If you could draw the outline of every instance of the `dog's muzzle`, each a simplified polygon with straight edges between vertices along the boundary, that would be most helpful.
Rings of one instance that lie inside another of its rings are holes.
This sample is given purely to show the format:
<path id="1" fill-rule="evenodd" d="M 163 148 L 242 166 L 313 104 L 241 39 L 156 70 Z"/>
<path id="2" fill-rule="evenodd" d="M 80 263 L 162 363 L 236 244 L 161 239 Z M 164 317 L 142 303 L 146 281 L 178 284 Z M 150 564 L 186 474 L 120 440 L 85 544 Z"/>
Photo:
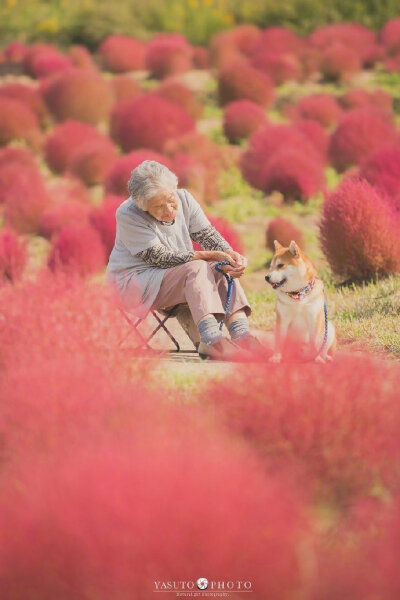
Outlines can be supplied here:
<path id="1" fill-rule="evenodd" d="M 271 282 L 270 277 L 270 275 L 266 275 L 265 278 L 265 280 L 274 288 L 272 289 L 276 289 L 280 287 L 286 283 L 287 279 L 285 276 L 280 282 Z"/>

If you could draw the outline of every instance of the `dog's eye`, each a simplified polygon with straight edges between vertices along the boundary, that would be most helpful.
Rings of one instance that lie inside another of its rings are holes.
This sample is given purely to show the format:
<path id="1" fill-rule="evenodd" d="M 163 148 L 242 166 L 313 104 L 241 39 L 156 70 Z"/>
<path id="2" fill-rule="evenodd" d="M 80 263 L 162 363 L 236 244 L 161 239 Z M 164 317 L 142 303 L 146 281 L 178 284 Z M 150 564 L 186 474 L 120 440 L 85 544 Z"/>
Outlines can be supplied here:
<path id="1" fill-rule="evenodd" d="M 278 264 L 277 267 L 279 269 L 285 266 L 283 265 L 285 264 L 280 263 L 282 264 Z"/>

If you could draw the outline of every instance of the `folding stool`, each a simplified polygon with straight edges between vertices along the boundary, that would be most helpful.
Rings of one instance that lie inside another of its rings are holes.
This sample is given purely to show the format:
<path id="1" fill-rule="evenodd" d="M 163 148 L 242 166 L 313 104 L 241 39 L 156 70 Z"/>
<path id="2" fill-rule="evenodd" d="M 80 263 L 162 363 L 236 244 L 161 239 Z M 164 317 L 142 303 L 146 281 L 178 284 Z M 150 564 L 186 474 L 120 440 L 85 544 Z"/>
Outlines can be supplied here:
<path id="1" fill-rule="evenodd" d="M 144 337 L 137 327 L 145 320 L 142 318 L 130 315 L 128 310 L 119 306 L 119 310 L 124 318 L 130 326 L 130 330 L 128 332 L 119 342 L 120 347 L 131 333 L 135 333 L 136 336 L 139 342 L 135 349 L 140 349 L 145 348 L 154 352 L 171 352 L 180 352 L 181 350 L 179 343 L 168 329 L 166 323 L 170 318 L 177 317 L 182 304 L 182 303 L 174 306 L 168 309 L 155 309 L 151 308 L 149 312 L 157 321 L 157 325 L 156 326 L 147 337 Z M 161 350 L 154 349 L 149 343 L 161 328 L 165 331 L 175 346 L 175 349 Z M 197 352 L 197 348 L 196 350 L 189 350 L 184 352 Z M 188 335 L 189 335 L 185 328 L 184 329 Z M 160 313 L 161 317 L 156 313 Z M 197 345 L 193 342 L 195 346 Z"/>

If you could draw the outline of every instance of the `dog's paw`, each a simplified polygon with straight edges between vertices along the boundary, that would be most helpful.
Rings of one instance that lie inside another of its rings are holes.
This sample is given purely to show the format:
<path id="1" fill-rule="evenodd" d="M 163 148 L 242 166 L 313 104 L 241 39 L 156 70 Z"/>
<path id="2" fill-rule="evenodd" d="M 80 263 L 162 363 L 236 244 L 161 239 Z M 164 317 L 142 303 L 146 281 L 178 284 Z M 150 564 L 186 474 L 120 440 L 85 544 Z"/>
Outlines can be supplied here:
<path id="1" fill-rule="evenodd" d="M 275 353 L 269 358 L 269 362 L 276 363 L 280 363 L 282 360 L 282 355 L 279 353 Z"/>

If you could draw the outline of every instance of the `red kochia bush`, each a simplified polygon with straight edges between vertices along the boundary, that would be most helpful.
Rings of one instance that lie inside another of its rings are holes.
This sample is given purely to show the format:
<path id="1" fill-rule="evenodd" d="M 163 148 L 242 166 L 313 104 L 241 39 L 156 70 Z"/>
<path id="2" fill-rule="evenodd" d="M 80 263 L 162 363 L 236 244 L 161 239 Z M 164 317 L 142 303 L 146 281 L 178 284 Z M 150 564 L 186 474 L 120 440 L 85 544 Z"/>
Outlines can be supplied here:
<path id="1" fill-rule="evenodd" d="M 80 225 L 89 223 L 89 214 L 91 209 L 89 205 L 75 200 L 58 201 L 47 208 L 42 215 L 40 227 L 40 232 L 45 238 L 50 238 L 57 234 L 65 227 L 78 224 Z"/>
<path id="2" fill-rule="evenodd" d="M 63 269 L 84 276 L 99 272 L 104 266 L 106 261 L 105 250 L 98 233 L 91 227 L 85 224 L 79 225 L 69 225 L 62 229 L 58 235 L 53 241 L 49 257 L 48 264 L 52 270 Z"/>
<path id="3" fill-rule="evenodd" d="M 176 139 L 169 140 L 165 147 L 165 151 L 168 156 L 172 157 L 178 167 L 179 175 L 183 175 L 179 167 L 182 166 L 184 171 L 187 164 L 187 159 L 179 158 L 177 155 L 185 154 L 190 156 L 197 162 L 203 165 L 205 174 L 204 181 L 204 201 L 208 203 L 214 202 L 218 197 L 218 179 L 221 169 L 225 166 L 223 153 L 221 152 L 221 148 L 211 141 L 209 137 L 195 132 L 191 132 Z"/>
<path id="4" fill-rule="evenodd" d="M 41 217 L 45 209 L 49 203 L 49 197 L 40 174 L 36 167 L 26 166 L 21 166 L 15 163 L 4 166 L 0 170 L 0 201 L 4 202 L 4 215 L 6 223 L 8 224 L 19 233 L 38 233 Z"/>
<path id="5" fill-rule="evenodd" d="M 0 168 L 4 166 L 12 163 L 16 163 L 19 165 L 30 166 L 34 167 L 36 164 L 35 157 L 28 149 L 20 147 L 6 147 L 4 148 L 0 148 Z"/>
<path id="6" fill-rule="evenodd" d="M 175 154 L 173 161 L 173 166 L 172 170 L 178 178 L 178 187 L 188 189 L 195 197 L 200 204 L 203 204 L 206 200 L 205 191 L 206 193 L 206 182 L 208 178 L 205 166 L 197 159 L 195 157 L 183 152 Z"/>
<path id="7" fill-rule="evenodd" d="M 274 99 L 274 84 L 269 76 L 250 65 L 242 64 L 236 62 L 226 66 L 219 72 L 218 81 L 218 92 L 220 104 L 224 105 L 234 100 L 247 99 L 267 108 L 271 105 Z"/>
<path id="8" fill-rule="evenodd" d="M 116 101 L 126 100 L 135 98 L 139 96 L 143 93 L 139 84 L 137 81 L 128 75 L 118 75 L 111 78 L 110 83 L 112 89 L 115 97 Z"/>
<path id="9" fill-rule="evenodd" d="M 18 237 L 12 229 L 8 228 L 4 228 L 0 230 L 0 279 L 2 282 L 7 281 L 14 282 L 20 278 L 27 263 L 28 257 L 26 242 L 18 239 Z"/>
<path id="10" fill-rule="evenodd" d="M 379 195 L 377 191 L 366 180 L 344 180 L 336 190 L 328 195 L 323 206 L 322 218 L 320 228 L 320 232 L 322 248 L 331 266 L 333 272 L 340 277 L 358 280 L 367 279 L 374 276 L 400 271 L 400 221 L 391 205 Z"/>
<path id="11" fill-rule="evenodd" d="M 292 125 L 268 125 L 252 135 L 249 142 L 249 147 L 243 155 L 241 161 L 241 166 L 242 172 L 246 180 L 252 185 L 258 189 L 264 189 L 264 173 L 268 161 L 275 156 L 279 149 L 294 149 L 316 161 L 317 163 L 321 163 L 321 155 L 317 148 L 306 136 L 301 130 Z"/>
<path id="12" fill-rule="evenodd" d="M 247 59 L 237 46 L 232 31 L 222 31 L 212 36 L 209 47 L 210 65 L 219 70 L 232 63 L 249 64 Z"/>
<path id="13" fill-rule="evenodd" d="M 19 63 L 23 62 L 27 52 L 27 46 L 21 42 L 15 41 L 10 43 L 6 46 L 4 51 L 5 57 L 8 61 L 15 63 Z"/>
<path id="14" fill-rule="evenodd" d="M 23 62 L 25 70 L 29 76 L 35 77 L 34 63 L 36 59 L 40 56 L 62 56 L 62 55 L 56 46 L 46 43 L 36 43 L 29 46 L 26 51 Z"/>
<path id="15" fill-rule="evenodd" d="M 205 69 L 209 68 L 210 59 L 209 56 L 209 49 L 201 46 L 193 47 L 193 64 L 195 68 L 200 69 Z"/>
<path id="16" fill-rule="evenodd" d="M 302 248 L 304 247 L 302 235 L 301 231 L 285 218 L 278 217 L 269 221 L 266 231 L 266 247 L 274 251 L 274 240 L 276 240 L 282 245 L 288 247 L 292 239 Z"/>
<path id="17" fill-rule="evenodd" d="M 302 98 L 297 104 L 288 108 L 286 114 L 296 121 L 303 119 L 311 119 L 315 120 L 325 127 L 329 127 L 336 125 L 342 113 L 342 111 L 337 101 L 334 97 L 327 94 L 318 94 Z"/>
<path id="18" fill-rule="evenodd" d="M 96 68 L 94 62 L 90 53 L 86 47 L 81 45 L 74 45 L 69 48 L 68 55 L 73 65 L 77 67 L 86 68 Z"/>
<path id="19" fill-rule="evenodd" d="M 121 35 L 110 35 L 99 46 L 98 51 L 103 65 L 106 70 L 115 73 L 122 73 L 134 70 L 145 69 L 145 45 L 140 41 L 132 37 Z"/>
<path id="20" fill-rule="evenodd" d="M 325 180 L 322 160 L 318 160 L 314 157 L 306 154 L 299 148 L 283 147 L 273 155 L 262 170 L 262 177 L 263 181 L 262 188 L 266 193 L 277 191 L 281 192 L 286 200 L 290 201 L 295 200 L 299 200 L 305 202 L 318 192 L 322 190 L 324 186 Z"/>
<path id="21" fill-rule="evenodd" d="M 56 52 L 47 53 L 43 52 L 34 57 L 32 64 L 32 72 L 34 77 L 38 78 L 48 77 L 72 68 L 72 62 L 68 57 Z"/>
<path id="22" fill-rule="evenodd" d="M 368 156 L 361 166 L 359 175 L 363 178 L 367 179 L 379 192 L 393 198 L 399 193 L 400 187 L 400 146 L 387 146 Z"/>
<path id="23" fill-rule="evenodd" d="M 166 157 L 151 150 L 140 149 L 120 157 L 116 160 L 107 177 L 105 185 L 107 191 L 112 194 L 126 197 L 128 193 L 128 189 L 127 188 L 132 170 L 134 169 L 145 160 L 153 160 L 161 163 L 171 169 L 171 161 Z"/>
<path id="24" fill-rule="evenodd" d="M 166 99 L 176 103 L 181 106 L 195 119 L 200 118 L 203 112 L 203 107 L 196 99 L 192 91 L 183 84 L 177 81 L 166 79 L 156 88 L 155 93 L 160 96 Z"/>
<path id="25" fill-rule="evenodd" d="M 266 48 L 252 57 L 251 64 L 256 68 L 267 74 L 273 81 L 276 85 L 280 85 L 288 80 L 299 80 L 301 75 L 301 65 L 299 59 L 294 55 L 288 52 L 284 53 L 273 52 L 267 49 Z"/>
<path id="26" fill-rule="evenodd" d="M 397 400 L 400 371 L 394 364 L 385 364 L 370 357 L 345 355 L 336 359 L 329 369 L 317 367 L 311 363 L 293 364 L 271 369 L 262 364 L 244 366 L 229 378 L 210 385 L 202 397 L 207 398 L 230 430 L 251 442 L 265 459 L 268 470 L 298 472 L 299 481 L 306 480 L 318 500 L 345 502 L 372 491 L 377 484 L 387 485 L 395 490 L 399 483 L 398 439 L 400 426 L 400 412 Z"/>
<path id="27" fill-rule="evenodd" d="M 195 129 L 195 123 L 191 116 L 180 106 L 154 94 L 147 94 L 138 98 L 117 103 L 111 114 L 111 137 L 127 152 L 136 148 L 149 148 L 161 152 L 165 144 L 170 138 L 175 138 Z"/>
<path id="28" fill-rule="evenodd" d="M 41 94 L 38 89 L 38 88 L 20 83 L 9 83 L 0 87 L 0 97 L 4 96 L 10 98 L 21 101 L 29 107 L 37 116 L 40 122 L 45 122 L 49 114 Z"/>
<path id="29" fill-rule="evenodd" d="M 88 188 L 78 179 L 76 177 L 66 176 L 67 177 L 62 177 L 49 181 L 47 186 L 52 199 L 57 202 L 62 202 L 77 201 L 84 204 L 89 204 L 91 200 L 90 194 Z"/>
<path id="30" fill-rule="evenodd" d="M 45 87 L 43 91 L 47 105 L 58 120 L 74 119 L 94 124 L 108 117 L 109 112 L 113 103 L 113 95 L 109 84 L 99 73 L 92 69 L 72 68 L 66 72 L 55 76 Z"/>
<path id="31" fill-rule="evenodd" d="M 72 161 L 75 155 L 84 144 L 90 142 L 101 142 L 104 138 L 96 128 L 88 124 L 81 123 L 77 121 L 69 120 L 65 123 L 55 126 L 48 136 L 45 142 L 45 158 L 49 165 L 54 171 L 61 172 L 66 170 Z"/>
<path id="32" fill-rule="evenodd" d="M 102 205 L 99 206 L 92 209 L 90 216 L 90 222 L 92 226 L 99 234 L 105 248 L 107 260 L 112 250 L 115 242 L 116 232 L 116 218 L 115 214 L 117 209 L 126 198 L 122 196 L 109 195 L 105 199 Z"/>
<path id="33" fill-rule="evenodd" d="M 248 100 L 238 100 L 227 105 L 224 112 L 224 118 L 223 122 L 224 132 L 231 144 L 240 141 L 240 139 L 247 138 L 258 129 L 267 123 L 267 117 L 265 111 L 257 104 Z"/>
<path id="34" fill-rule="evenodd" d="M 338 23 L 325 26 L 315 29 L 313 33 L 309 36 L 310 43 L 315 47 L 321 49 L 325 49 L 330 47 L 336 43 L 339 43 L 345 46 L 353 48 L 361 58 L 370 52 L 370 48 L 376 43 L 376 36 L 372 31 L 360 24 L 350 23 Z"/>
<path id="35" fill-rule="evenodd" d="M 388 502 L 378 497 L 366 497 L 350 508 L 349 514 L 342 518 L 333 536 L 329 535 L 329 539 L 322 545 L 322 552 L 318 551 L 318 577 L 311 596 L 312 600 L 333 600 L 333 598 L 378 598 L 382 600 L 392 600 L 400 595 L 400 580 L 398 572 L 400 524 L 400 498 L 397 494 Z"/>
<path id="36" fill-rule="evenodd" d="M 347 81 L 357 73 L 361 68 L 361 60 L 359 55 L 355 49 L 351 46 L 340 42 L 336 42 L 322 51 L 322 56 L 320 64 L 320 69 L 326 80 L 335 80 Z"/>
<path id="37" fill-rule="evenodd" d="M 153 37 L 147 44 L 145 62 L 151 76 L 160 79 L 168 75 L 172 75 L 186 72 L 192 68 L 192 61 L 193 49 L 187 41 L 185 37 L 179 34 L 162 33 Z"/>
<path id="38" fill-rule="evenodd" d="M 40 385 L 40 379 L 47 380 L 43 375 L 44 369 L 50 377 L 51 371 L 44 366 L 51 359 L 64 361 L 75 356 L 82 372 L 94 361 L 100 360 L 105 373 L 109 367 L 123 367 L 124 373 L 133 372 L 131 361 L 126 362 L 126 348 L 119 350 L 118 344 L 127 330 L 127 326 L 116 306 L 114 291 L 102 281 L 87 281 L 78 276 L 72 277 L 59 270 L 55 273 L 44 269 L 33 279 L 26 280 L 16 287 L 6 286 L 0 292 L 0 312 L 2 316 L 2 324 L 0 328 L 0 345 L 2 349 L 0 359 L 3 374 L 14 369 L 15 378 L 22 381 L 22 373 L 18 373 L 18 369 L 28 366 L 24 385 L 19 397 L 19 404 L 25 400 L 37 417 L 26 420 L 23 409 L 14 407 L 21 412 L 13 414 L 22 426 L 17 428 L 34 436 L 38 443 L 36 449 L 41 448 L 41 433 L 48 434 L 39 424 L 46 424 L 46 415 L 51 419 L 59 418 L 57 433 L 75 424 L 65 420 L 58 402 L 53 403 L 52 408 L 57 414 L 51 411 L 51 395 L 42 420 L 38 411 L 38 398 L 28 392 L 26 386 L 30 379 Z M 2 394 L 7 377 L 2 377 L 0 382 L 1 408 L 0 438 L 4 440 L 4 409 L 13 410 Z M 62 397 L 66 408 L 71 398 L 69 393 L 62 394 L 60 389 L 57 393 Z M 11 451 L 20 454 L 23 438 L 18 445 L 13 447 Z M 7 427 L 8 435 L 19 436 L 19 432 Z M 33 360 L 41 361 L 38 370 L 31 366 Z M 52 385 L 57 388 L 57 376 Z M 80 406 L 87 414 L 85 404 Z M 57 441 L 52 434 L 50 441 Z M 81 432 L 79 440 L 85 439 Z M 86 401 L 81 395 L 81 403 Z M 132 350 L 135 344 L 132 340 Z"/>
<path id="39" fill-rule="evenodd" d="M 359 109 L 354 109 L 343 116 L 331 137 L 329 150 L 332 163 L 337 170 L 341 171 L 354 164 L 359 164 L 359 162 L 373 152 L 391 143 L 395 143 L 396 137 L 396 132 L 391 122 L 389 122 L 387 116 L 380 111 L 372 108 L 361 108 Z"/>
<path id="40" fill-rule="evenodd" d="M 395 18 L 388 21 L 384 26 L 380 34 L 381 41 L 382 41 L 389 53 L 394 54 L 398 53 L 400 50 L 400 18 Z"/>
<path id="41" fill-rule="evenodd" d="M 77 151 L 74 155 L 70 165 L 70 172 L 79 178 L 88 185 L 100 184 L 104 182 L 109 172 L 117 158 L 117 152 L 115 146 L 110 139 L 105 137 L 102 141 L 96 141 L 84 143 Z"/>
<path id="42" fill-rule="evenodd" d="M 22 101 L 0 95 L 0 145 L 4 145 L 14 140 L 20 139 L 30 142 L 34 142 L 37 138 L 39 126 L 37 118 L 32 109 Z"/>
<path id="43" fill-rule="evenodd" d="M 317 150 L 321 157 L 324 163 L 327 162 L 327 157 L 330 139 L 329 133 L 327 131 L 320 123 L 312 119 L 306 119 L 304 120 L 300 120 L 296 122 L 296 129 L 302 133 Z"/>
<path id="44" fill-rule="evenodd" d="M 292 31 L 284 27 L 266 27 L 261 33 L 256 43 L 253 47 L 252 51 L 253 55 L 262 50 L 267 49 L 271 52 L 280 54 L 288 52 L 295 55 L 299 55 L 302 51 L 304 47 L 304 41 Z"/>
<path id="45" fill-rule="evenodd" d="M 301 557 L 312 560 L 311 531 L 303 506 L 304 502 L 281 477 L 266 478 L 259 464 L 251 453 L 230 443 L 191 424 L 201 442 L 187 434 L 170 419 L 169 432 L 154 436 L 152 426 L 133 427 L 130 441 L 116 439 L 79 447 L 49 460 L 36 461 L 27 455 L 25 466 L 16 473 L 12 468 L 2 474 L 6 485 L 0 502 L 1 572 L 0 594 L 4 600 L 22 600 L 31 592 L 44 599 L 84 597 L 88 589 L 100 600 L 134 597 L 138 600 L 147 600 L 156 588 L 148 566 L 156 572 L 158 587 L 164 581 L 189 581 L 194 587 L 198 572 L 206 572 L 210 581 L 226 580 L 233 571 L 235 580 L 248 581 L 261 597 L 286 600 L 302 585 L 306 576 Z M 237 547 L 245 547 L 246 551 L 238 562 Z M 214 501 L 209 502 L 212 488 Z"/>
<path id="46" fill-rule="evenodd" d="M 209 217 L 208 218 L 211 224 L 222 236 L 230 245 L 233 249 L 243 255 L 244 250 L 243 243 L 238 233 L 230 223 L 224 219 L 220 217 Z M 196 241 L 193 245 L 195 250 L 202 250 L 201 246 Z"/>
<path id="47" fill-rule="evenodd" d="M 387 92 L 385 90 L 377 89 L 373 91 L 368 91 L 361 88 L 353 88 L 341 96 L 339 100 L 343 107 L 347 109 L 358 108 L 368 106 L 374 106 L 391 112 L 393 105 L 393 97 Z"/>
<path id="48" fill-rule="evenodd" d="M 262 33 L 260 29 L 256 26 L 252 24 L 244 24 L 236 26 L 233 30 L 230 31 L 234 43 L 236 48 L 242 53 L 247 56 L 252 56 L 254 52 L 261 37 Z"/>

